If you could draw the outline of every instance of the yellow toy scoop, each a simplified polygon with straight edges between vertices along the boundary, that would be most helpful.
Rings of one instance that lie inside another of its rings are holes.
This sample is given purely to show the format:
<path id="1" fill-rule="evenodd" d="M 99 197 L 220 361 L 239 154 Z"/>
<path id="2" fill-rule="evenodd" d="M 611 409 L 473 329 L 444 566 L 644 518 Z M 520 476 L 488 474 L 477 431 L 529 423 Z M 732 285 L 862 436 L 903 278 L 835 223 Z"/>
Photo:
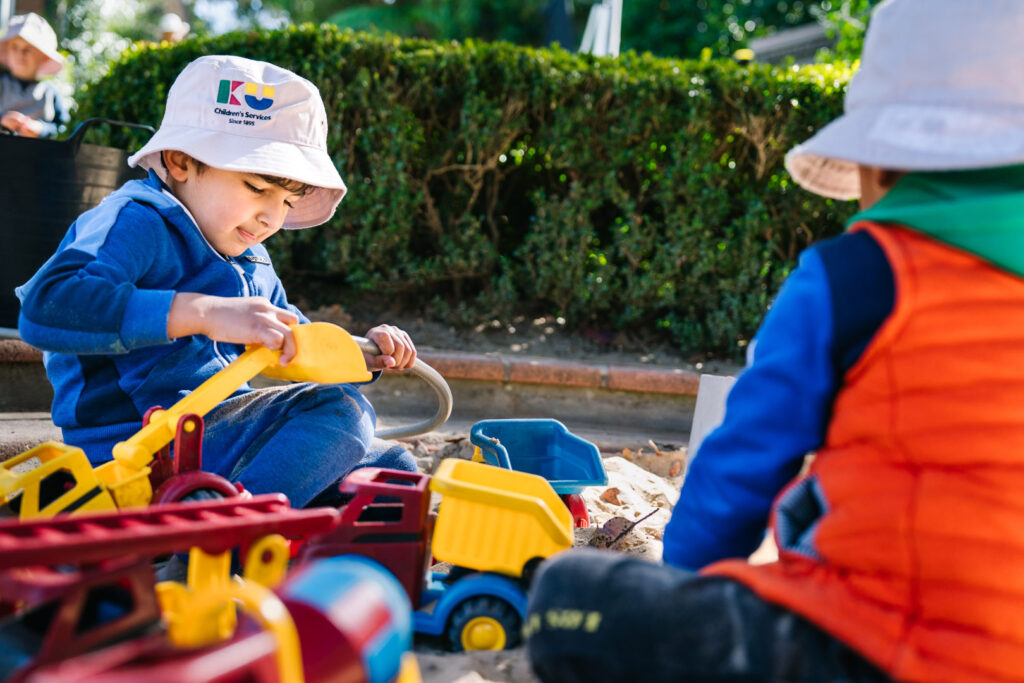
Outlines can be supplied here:
<path id="1" fill-rule="evenodd" d="M 291 326 L 298 351 L 287 367 L 281 367 L 276 363 L 282 352 L 259 346 L 251 346 L 229 365 L 208 379 L 187 396 L 168 409 L 151 414 L 148 424 L 127 440 L 116 444 L 113 450 L 114 459 L 121 465 L 138 470 L 148 466 L 154 454 L 173 439 L 180 418 L 187 414 L 204 415 L 244 384 L 260 373 L 275 379 L 329 383 L 364 382 L 372 378 L 357 342 L 342 328 L 325 322 Z"/>
<path id="2" fill-rule="evenodd" d="M 372 375 L 367 369 L 363 354 L 356 341 L 343 329 L 327 322 L 316 322 L 292 326 L 297 352 L 291 362 L 285 367 L 278 366 L 276 361 L 262 370 L 263 375 L 276 379 L 305 382 L 330 383 L 346 383 L 371 381 Z"/>

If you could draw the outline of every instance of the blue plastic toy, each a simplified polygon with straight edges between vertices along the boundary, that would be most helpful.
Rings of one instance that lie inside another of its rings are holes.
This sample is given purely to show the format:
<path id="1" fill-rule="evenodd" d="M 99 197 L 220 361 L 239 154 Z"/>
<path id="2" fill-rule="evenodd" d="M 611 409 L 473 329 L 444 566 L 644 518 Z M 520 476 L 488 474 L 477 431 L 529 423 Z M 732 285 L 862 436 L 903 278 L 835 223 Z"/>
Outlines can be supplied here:
<path id="1" fill-rule="evenodd" d="M 588 527 L 590 519 L 578 494 L 586 487 L 607 485 L 607 477 L 597 446 L 573 434 L 558 420 L 545 418 L 540 419 L 495 419 L 479 421 L 471 429 L 470 436 L 477 458 L 489 464 L 507 469 L 539 475 L 548 480 L 552 487 L 563 499 L 572 512 L 577 526 Z"/>

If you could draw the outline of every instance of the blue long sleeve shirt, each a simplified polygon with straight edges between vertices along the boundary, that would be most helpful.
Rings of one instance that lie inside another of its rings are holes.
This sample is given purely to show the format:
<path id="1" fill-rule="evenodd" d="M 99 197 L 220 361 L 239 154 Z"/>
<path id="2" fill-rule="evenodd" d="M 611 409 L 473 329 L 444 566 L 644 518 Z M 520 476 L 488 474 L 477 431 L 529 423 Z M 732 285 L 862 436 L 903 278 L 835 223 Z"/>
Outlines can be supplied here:
<path id="1" fill-rule="evenodd" d="M 45 369 L 54 389 L 53 422 L 61 427 L 66 441 L 82 447 L 92 459 L 109 457 L 108 444 L 127 437 L 139 428 L 144 412 L 156 404 L 166 408 L 235 359 L 245 348 L 196 335 L 170 340 L 166 331 L 171 302 L 176 292 L 192 292 L 220 296 L 264 296 L 275 305 L 293 311 L 303 323 L 309 320 L 289 302 L 264 246 L 258 244 L 234 259 L 213 250 L 187 211 L 152 172 L 147 179 L 127 183 L 76 220 L 54 254 L 27 283 L 16 290 L 22 304 L 18 327 L 24 341 L 43 350 Z"/>
<path id="2" fill-rule="evenodd" d="M 853 366 L 894 306 L 893 273 L 880 247 L 867 232 L 846 233 L 806 250 L 780 291 L 754 339 L 750 362 L 730 391 L 722 424 L 705 439 L 689 466 L 679 500 L 664 534 L 664 562 L 695 570 L 717 560 L 750 555 L 762 541 L 775 495 L 798 474 L 805 455 L 821 446 L 828 428 L 833 402 L 846 371 Z"/>

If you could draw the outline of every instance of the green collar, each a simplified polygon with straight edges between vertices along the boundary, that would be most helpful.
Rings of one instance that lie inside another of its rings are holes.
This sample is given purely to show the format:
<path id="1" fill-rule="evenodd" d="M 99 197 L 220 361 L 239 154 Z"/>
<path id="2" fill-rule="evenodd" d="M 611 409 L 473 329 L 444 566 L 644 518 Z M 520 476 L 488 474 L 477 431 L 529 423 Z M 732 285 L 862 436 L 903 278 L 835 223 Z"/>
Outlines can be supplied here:
<path id="1" fill-rule="evenodd" d="M 940 241 L 976 255 L 1007 271 L 1024 277 L 1024 165 L 968 171 L 940 172 L 918 172 L 907 174 L 880 200 L 870 208 L 854 215 L 847 225 L 863 220 L 904 225 L 929 235 Z"/>

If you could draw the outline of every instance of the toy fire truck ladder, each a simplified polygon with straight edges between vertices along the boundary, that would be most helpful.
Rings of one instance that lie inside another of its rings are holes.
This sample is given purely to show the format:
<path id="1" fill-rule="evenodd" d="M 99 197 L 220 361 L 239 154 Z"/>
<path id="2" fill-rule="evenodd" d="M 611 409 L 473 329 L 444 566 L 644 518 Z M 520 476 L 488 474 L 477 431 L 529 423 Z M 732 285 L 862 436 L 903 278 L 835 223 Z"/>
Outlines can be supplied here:
<path id="1" fill-rule="evenodd" d="M 302 538 L 327 531 L 338 523 L 339 513 L 331 508 L 297 510 L 290 507 L 286 497 L 280 494 L 266 494 L 243 500 L 235 498 L 201 502 L 175 503 L 152 507 L 74 517 L 61 517 L 24 521 L 0 522 L 0 571 L 19 567 L 83 565 L 97 563 L 127 555 L 154 557 L 174 551 L 197 547 L 210 554 L 221 553 L 272 534 L 278 534 L 287 538 Z"/>
<path id="2" fill-rule="evenodd" d="M 250 498 L 178 503 L 107 513 L 0 522 L 0 611 L 19 612 L 14 618 L 0 621 L 0 645 L 12 656 L 0 660 L 0 677 L 53 663 L 129 638 L 151 636 L 162 618 L 167 634 L 156 639 L 186 649 L 224 642 L 235 633 L 237 600 L 275 637 L 280 681 L 302 680 L 301 657 L 294 622 L 269 588 L 281 580 L 287 567 L 287 538 L 300 539 L 332 529 L 341 516 L 332 508 L 294 510 L 283 495 L 273 494 Z M 171 581 L 155 584 L 151 558 L 189 549 L 188 586 Z M 247 549 L 243 581 L 230 578 L 230 549 Z"/>

